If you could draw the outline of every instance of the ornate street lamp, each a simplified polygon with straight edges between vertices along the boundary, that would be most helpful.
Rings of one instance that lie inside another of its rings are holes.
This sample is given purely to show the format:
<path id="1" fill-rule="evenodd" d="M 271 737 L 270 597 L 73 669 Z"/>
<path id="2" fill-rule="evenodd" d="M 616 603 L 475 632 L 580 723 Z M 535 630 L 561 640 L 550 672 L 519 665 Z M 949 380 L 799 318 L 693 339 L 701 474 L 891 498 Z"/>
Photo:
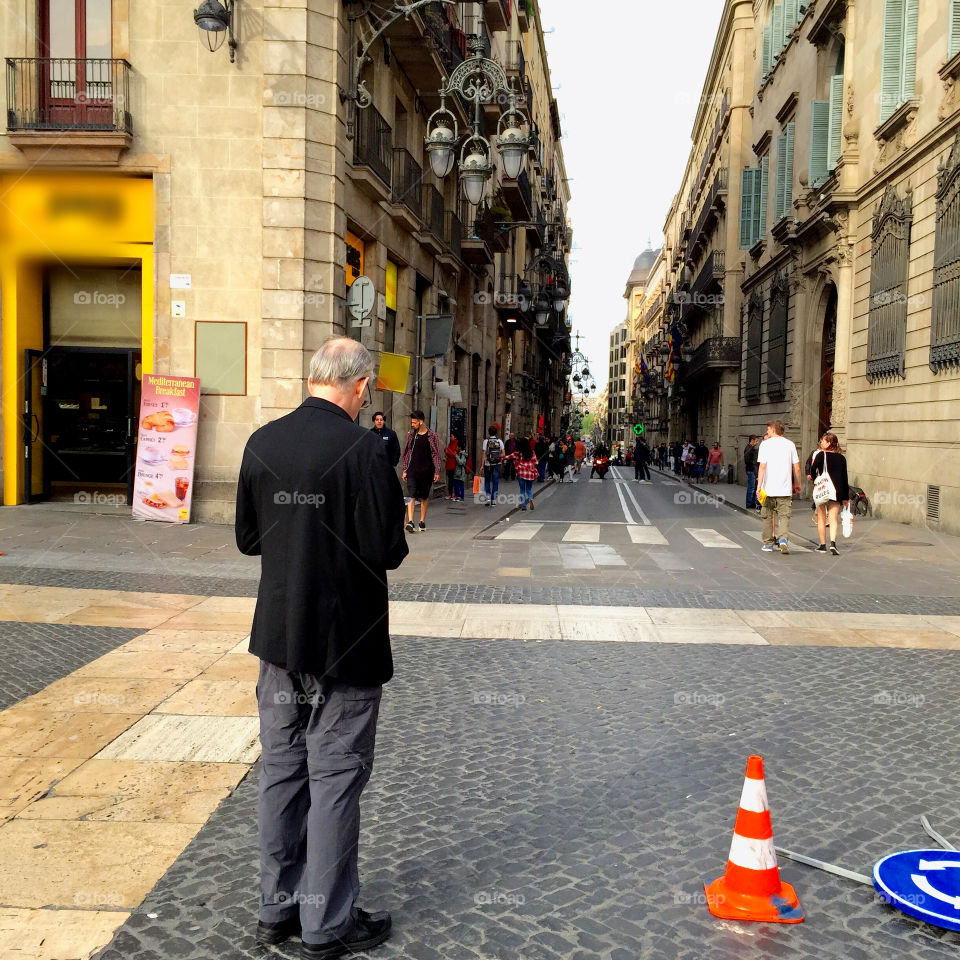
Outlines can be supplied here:
<path id="1" fill-rule="evenodd" d="M 489 144 L 480 134 L 475 134 L 465 141 L 461 151 L 460 170 L 460 178 L 467 200 L 476 207 L 482 201 L 486 185 L 493 173 L 494 165 L 491 161 L 489 153 Z"/>
<path id="2" fill-rule="evenodd" d="M 194 20 L 200 32 L 201 39 L 210 52 L 214 52 L 221 47 L 225 38 L 229 36 L 230 61 L 235 63 L 235 53 L 238 45 L 234 35 L 234 22 L 235 0 L 226 0 L 226 6 L 218 0 L 202 0 L 200 6 L 194 10 Z"/>
<path id="3" fill-rule="evenodd" d="M 425 149 L 429 158 L 432 171 L 437 178 L 443 179 L 450 173 L 456 160 L 455 147 L 458 136 L 458 126 L 454 114 L 446 108 L 445 97 L 441 94 L 441 105 L 429 118 L 427 124 L 428 134 L 425 139 Z"/>

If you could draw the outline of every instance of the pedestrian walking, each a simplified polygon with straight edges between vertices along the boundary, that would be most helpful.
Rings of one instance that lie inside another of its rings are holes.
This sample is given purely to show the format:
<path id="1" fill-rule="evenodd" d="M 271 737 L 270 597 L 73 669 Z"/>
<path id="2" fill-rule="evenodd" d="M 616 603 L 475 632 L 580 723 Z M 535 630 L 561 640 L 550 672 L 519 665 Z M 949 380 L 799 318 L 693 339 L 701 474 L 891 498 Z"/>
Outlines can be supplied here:
<path id="1" fill-rule="evenodd" d="M 538 461 L 528 438 L 521 438 L 518 442 L 516 451 L 507 455 L 507 458 L 514 466 L 520 490 L 521 510 L 526 511 L 528 506 L 530 510 L 534 510 L 534 504 L 532 492 L 533 482 L 538 478 Z"/>
<path id="2" fill-rule="evenodd" d="M 447 491 L 445 499 L 450 500 L 454 499 L 454 483 L 456 467 L 456 455 L 459 448 L 458 437 L 451 435 L 448 444 L 444 450 Z"/>
<path id="3" fill-rule="evenodd" d="M 743 455 L 747 488 L 745 507 L 749 509 L 756 509 L 759 505 L 756 498 L 757 482 L 757 464 L 759 436 L 750 434 Z"/>
<path id="4" fill-rule="evenodd" d="M 549 443 L 541 432 L 537 438 L 534 449 L 538 460 L 538 478 L 539 482 L 545 482 L 545 478 L 548 461 Z"/>
<path id="5" fill-rule="evenodd" d="M 454 486 L 454 499 L 462 503 L 465 499 L 465 494 L 464 485 L 468 460 L 468 455 L 462 444 L 458 449 L 455 455 Z"/>
<path id="6" fill-rule="evenodd" d="M 650 453 L 649 446 L 642 437 L 637 440 L 633 450 L 633 461 L 636 482 L 651 482 L 648 464 Z"/>
<path id="7" fill-rule="evenodd" d="M 776 419 L 768 423 L 764 440 L 759 444 L 758 457 L 759 468 L 757 487 L 766 494 L 761 512 L 763 551 L 772 552 L 778 543 L 781 554 L 789 554 L 789 524 L 792 511 L 792 495 L 801 493 L 800 463 L 795 444 L 783 436 L 785 427 L 782 420 Z M 779 537 L 779 542 L 774 534 L 774 523 Z"/>
<path id="8" fill-rule="evenodd" d="M 583 463 L 586 457 L 586 445 L 582 439 L 577 439 L 574 443 L 574 462 L 575 460 L 574 473 L 579 474 L 582 468 Z"/>
<path id="9" fill-rule="evenodd" d="M 416 409 L 411 415 L 411 429 L 407 436 L 402 458 L 403 466 L 402 478 L 407 484 L 408 497 L 406 530 L 411 533 L 419 530 L 420 534 L 426 531 L 425 521 L 433 484 L 439 481 L 441 465 L 440 443 L 437 434 L 426 426 L 424 412 Z M 418 529 L 414 524 L 415 507 L 418 500 L 420 504 L 420 518 Z"/>
<path id="10" fill-rule="evenodd" d="M 706 456 L 707 476 L 710 483 L 718 484 L 720 478 L 724 462 L 723 453 L 718 442 L 715 442 L 711 450 L 708 451 Z"/>
<path id="11" fill-rule="evenodd" d="M 353 422 L 368 399 L 374 359 L 358 341 L 340 336 L 327 340 L 311 358 L 307 397 L 296 410 L 254 431 L 244 449 L 237 492 L 235 537 L 242 554 L 261 557 L 261 574 L 248 649 L 260 659 L 257 694 L 262 752 L 258 805 L 260 880 L 258 943 L 276 945 L 295 935 L 302 937 L 301 958 L 319 960 L 366 950 L 388 939 L 391 923 L 389 912 L 369 913 L 357 906 L 360 796 L 371 774 L 382 685 L 394 674 L 388 628 L 387 570 L 397 569 L 409 551 L 402 531 L 403 493 L 383 441 Z"/>
<path id="12" fill-rule="evenodd" d="M 571 437 L 567 437 L 563 442 L 562 446 L 563 454 L 563 476 L 569 482 L 573 482 L 573 478 L 575 465 L 575 457 L 574 444 Z"/>
<path id="13" fill-rule="evenodd" d="M 503 445 L 498 436 L 498 429 L 496 425 L 489 427 L 489 435 L 482 445 L 481 468 L 484 478 L 485 491 L 487 498 L 487 506 L 491 507 L 497 501 L 501 466 L 503 458 Z"/>
<path id="14" fill-rule="evenodd" d="M 673 462 L 673 468 L 675 475 L 680 476 L 684 468 L 684 455 L 686 450 L 686 446 L 682 441 L 677 441 L 673 446 L 672 450 Z"/>
<path id="15" fill-rule="evenodd" d="M 396 433 L 385 425 L 385 414 L 381 411 L 377 411 L 372 418 L 373 426 L 371 430 L 383 443 L 391 466 L 395 467 L 399 462 L 401 454 L 399 441 Z"/>
<path id="16" fill-rule="evenodd" d="M 832 555 L 840 555 L 837 546 L 837 536 L 841 506 L 848 507 L 850 496 L 846 460 L 841 450 L 837 436 L 828 432 L 821 437 L 818 450 L 813 457 L 811 475 L 815 485 L 815 498 L 819 498 L 816 484 L 819 477 L 824 477 L 829 481 L 823 484 L 826 494 L 832 493 L 816 505 L 819 540 L 817 552 L 827 553 L 826 528 L 829 523 L 830 540 L 829 551 Z"/>

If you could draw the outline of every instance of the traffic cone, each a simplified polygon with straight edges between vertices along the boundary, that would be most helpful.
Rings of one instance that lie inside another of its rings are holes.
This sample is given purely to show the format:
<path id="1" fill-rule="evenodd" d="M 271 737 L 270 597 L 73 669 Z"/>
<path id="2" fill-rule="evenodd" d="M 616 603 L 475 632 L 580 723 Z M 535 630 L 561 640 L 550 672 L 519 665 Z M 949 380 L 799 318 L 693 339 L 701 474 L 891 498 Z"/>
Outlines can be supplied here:
<path id="1" fill-rule="evenodd" d="M 725 874 L 709 885 L 704 884 L 708 909 L 715 916 L 727 919 L 790 923 L 802 922 L 804 913 L 793 887 L 780 879 L 772 831 L 772 825 L 765 786 L 762 756 L 749 756 L 745 779 Z"/>

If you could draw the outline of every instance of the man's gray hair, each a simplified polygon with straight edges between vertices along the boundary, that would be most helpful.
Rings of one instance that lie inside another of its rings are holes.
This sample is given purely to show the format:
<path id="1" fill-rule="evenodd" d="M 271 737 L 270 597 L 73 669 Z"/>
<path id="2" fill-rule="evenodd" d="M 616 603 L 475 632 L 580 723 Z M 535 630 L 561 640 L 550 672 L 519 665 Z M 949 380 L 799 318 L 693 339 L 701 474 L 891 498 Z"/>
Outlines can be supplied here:
<path id="1" fill-rule="evenodd" d="M 365 377 L 372 377 L 374 366 L 373 356 L 360 342 L 348 337 L 330 337 L 322 344 L 311 359 L 309 377 L 313 384 L 333 387 L 345 393 L 357 381 Z"/>

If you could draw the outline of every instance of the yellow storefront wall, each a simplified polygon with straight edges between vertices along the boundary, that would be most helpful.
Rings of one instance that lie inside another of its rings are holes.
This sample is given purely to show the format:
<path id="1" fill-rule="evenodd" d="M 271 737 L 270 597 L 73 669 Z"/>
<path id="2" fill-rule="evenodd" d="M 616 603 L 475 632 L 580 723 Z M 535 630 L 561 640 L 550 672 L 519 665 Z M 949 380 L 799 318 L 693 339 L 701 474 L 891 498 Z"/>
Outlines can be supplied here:
<path id="1" fill-rule="evenodd" d="M 0 404 L 4 435 L 4 505 L 23 502 L 22 413 L 24 406 L 24 350 L 43 348 L 42 284 L 44 268 L 53 263 L 107 266 L 141 264 L 141 347 L 143 372 L 154 372 L 154 211 L 152 179 L 108 176 L 28 173 L 0 176 L 0 308 L 2 312 L 2 392 Z"/>

